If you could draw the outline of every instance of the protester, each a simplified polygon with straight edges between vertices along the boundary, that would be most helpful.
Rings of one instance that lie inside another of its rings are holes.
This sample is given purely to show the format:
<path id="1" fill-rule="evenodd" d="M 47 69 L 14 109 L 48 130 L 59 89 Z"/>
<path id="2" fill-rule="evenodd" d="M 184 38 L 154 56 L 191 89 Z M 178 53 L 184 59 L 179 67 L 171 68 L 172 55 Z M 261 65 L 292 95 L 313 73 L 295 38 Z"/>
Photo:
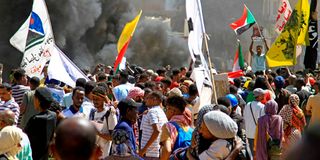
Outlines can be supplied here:
<path id="1" fill-rule="evenodd" d="M 26 126 L 25 129 L 24 129 L 30 140 L 31 146 L 33 153 L 32 157 L 34 158 L 32 159 L 47 160 L 49 155 L 48 151 L 49 145 L 49 144 L 53 136 L 57 121 L 57 117 L 55 113 L 47 109 L 51 106 L 53 99 L 51 93 L 49 89 L 42 87 L 40 87 L 36 89 L 34 96 L 34 105 L 35 109 L 39 111 L 39 113 L 31 117 Z"/>
<path id="2" fill-rule="evenodd" d="M 99 153 L 99 149 L 96 145 L 96 130 L 94 126 L 87 120 L 82 118 L 71 118 L 63 121 L 58 127 L 55 133 L 56 134 L 53 146 L 53 150 L 55 159 L 68 160 L 83 160 L 96 159 L 100 156 Z"/>
<path id="3" fill-rule="evenodd" d="M 265 39 L 264 40 L 264 44 L 266 48 L 264 49 L 264 53 L 263 51 L 263 47 L 261 45 L 257 45 L 256 47 L 256 51 L 253 51 L 253 44 L 254 40 L 252 39 L 249 50 L 251 54 L 252 58 L 252 69 L 254 73 L 258 71 L 265 71 L 266 69 L 266 54 L 265 54 L 269 49 Z"/>
<path id="4" fill-rule="evenodd" d="M 258 88 L 253 91 L 253 92 L 255 99 L 254 101 L 247 104 L 245 108 L 243 116 L 245 123 L 246 136 L 247 136 L 251 152 L 252 150 L 253 152 L 254 145 L 254 141 L 256 132 L 256 128 L 258 121 L 259 118 L 264 115 L 264 106 L 261 102 L 264 98 L 265 91 L 263 89 L 259 88 Z"/>
<path id="5" fill-rule="evenodd" d="M 4 127 L 0 132 L 0 143 L 1 141 L 0 150 L 0 159 L 3 160 L 17 160 L 19 159 L 15 156 L 20 152 L 21 148 L 21 141 L 23 136 L 22 134 L 22 130 L 14 126 L 6 126 L 8 127 Z"/>
<path id="6" fill-rule="evenodd" d="M 126 98 L 130 89 L 132 88 L 128 83 L 127 85 L 128 80 L 128 76 L 129 76 L 127 72 L 126 71 L 122 71 L 120 72 L 120 76 L 119 78 L 120 84 L 116 86 L 114 86 L 113 90 L 114 96 L 117 101 L 120 101 Z"/>
<path id="7" fill-rule="evenodd" d="M 27 135 L 21 131 L 22 139 L 20 144 L 21 146 L 21 151 L 17 154 L 17 158 L 23 160 L 32 160 L 32 151 L 29 139 Z M 4 127 L 9 126 L 15 126 L 15 114 L 10 110 L 0 111 L 0 132 Z M 2 142 L 1 139 L 0 142 Z"/>
<path id="8" fill-rule="evenodd" d="M 72 92 L 65 94 L 63 98 L 63 103 L 61 105 L 67 108 L 71 106 L 73 104 L 72 97 Z M 86 80 L 83 78 L 78 78 L 75 83 L 75 87 L 80 87 L 85 88 Z"/>
<path id="9" fill-rule="evenodd" d="M 285 85 L 285 79 L 281 76 L 277 76 L 274 81 L 276 89 L 275 90 L 275 96 L 276 96 L 275 100 L 278 104 L 278 111 L 276 112 L 279 112 L 282 108 L 284 105 L 288 104 L 289 100 L 289 96 L 291 95 L 291 92 L 287 91 L 289 90 L 284 89 Z"/>
<path id="10" fill-rule="evenodd" d="M 20 112 L 19 106 L 15 101 L 12 95 L 12 89 L 11 85 L 7 83 L 4 83 L 0 85 L 0 111 L 3 111 L 7 109 L 11 110 L 15 115 L 15 122 L 17 125 L 18 121 Z"/>
<path id="11" fill-rule="evenodd" d="M 227 141 L 227 139 L 231 139 L 235 137 L 238 129 L 237 124 L 227 115 L 226 114 L 219 111 L 210 111 L 204 115 L 202 124 L 201 125 L 199 132 L 203 138 L 211 142 L 211 143 L 210 147 L 206 150 L 199 154 L 199 159 L 201 160 L 214 159 L 225 159 L 230 153 L 232 149 L 231 147 L 231 143 Z"/>
<path id="12" fill-rule="evenodd" d="M 33 102 L 34 97 L 35 89 L 39 87 L 40 83 L 40 79 L 36 77 L 32 77 L 29 81 L 31 91 L 26 92 L 24 95 L 22 103 L 20 106 L 20 112 L 23 114 L 20 125 L 19 127 L 23 129 L 31 117 L 36 114 L 39 113 L 35 108 L 34 105 L 34 100 Z"/>
<path id="13" fill-rule="evenodd" d="M 85 114 L 84 110 L 85 111 L 81 105 L 82 105 L 84 99 L 85 93 L 85 92 L 84 88 L 80 87 L 77 87 L 73 89 L 72 96 L 73 104 L 68 108 L 62 111 L 62 115 L 66 118 L 75 117 L 89 117 L 89 114 L 91 113 L 86 112 Z"/>
<path id="14" fill-rule="evenodd" d="M 150 93 L 146 99 L 146 106 L 148 107 L 148 111 L 147 113 L 143 115 L 142 119 L 141 128 L 142 132 L 141 149 L 138 154 L 145 159 L 158 159 L 160 154 L 159 152 L 160 148 L 160 143 L 159 145 L 160 138 L 160 134 L 162 126 L 168 121 L 166 115 L 160 106 L 160 105 L 162 101 L 162 94 L 159 92 L 155 91 Z"/>
<path id="15" fill-rule="evenodd" d="M 307 114 L 310 115 L 311 115 L 311 119 L 309 125 L 310 126 L 320 122 L 320 109 L 319 105 L 320 99 L 320 81 L 318 81 L 314 84 L 315 94 L 316 95 L 311 95 L 308 100 L 306 107 Z"/>
<path id="16" fill-rule="evenodd" d="M 166 102 L 167 108 L 166 115 L 169 120 L 166 124 L 162 126 L 162 130 L 161 134 L 160 143 L 162 152 L 160 158 L 162 160 L 167 160 L 169 157 L 171 153 L 172 153 L 179 148 L 182 148 L 190 146 L 191 142 L 192 134 L 193 130 L 191 127 L 192 123 L 192 119 L 191 112 L 190 110 L 186 108 L 187 103 L 186 102 L 183 98 L 184 97 L 176 96 L 171 96 L 173 97 L 168 98 Z"/>
<path id="17" fill-rule="evenodd" d="M 289 104 L 284 106 L 280 111 L 279 114 L 282 117 L 283 121 L 284 137 L 283 152 L 285 153 L 287 149 L 288 149 L 295 144 L 299 142 L 302 136 L 302 133 L 306 124 L 306 122 L 305 117 L 303 112 L 299 107 L 299 98 L 296 94 L 292 94 L 289 98 Z"/>
<path id="18" fill-rule="evenodd" d="M 256 139 L 255 137 L 256 142 L 255 151 L 255 155 L 256 159 L 263 160 L 277 160 L 281 158 L 281 156 L 282 140 L 284 135 L 283 132 L 283 122 L 281 116 L 277 115 L 278 108 L 278 104 L 273 100 L 269 100 L 265 105 L 265 115 L 263 116 L 258 119 L 257 128 Z"/>

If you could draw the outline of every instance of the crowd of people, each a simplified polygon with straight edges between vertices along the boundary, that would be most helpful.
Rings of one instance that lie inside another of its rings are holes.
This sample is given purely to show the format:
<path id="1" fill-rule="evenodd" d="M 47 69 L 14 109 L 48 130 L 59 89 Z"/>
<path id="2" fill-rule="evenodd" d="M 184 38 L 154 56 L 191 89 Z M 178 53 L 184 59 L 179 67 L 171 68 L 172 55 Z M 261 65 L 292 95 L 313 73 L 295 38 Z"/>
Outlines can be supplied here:
<path id="1" fill-rule="evenodd" d="M 187 159 L 191 160 L 226 159 L 230 160 L 247 159 L 267 160 L 284 159 L 314 159 L 320 156 L 315 150 L 320 139 L 317 123 L 320 122 L 320 86 L 319 71 L 299 72 L 292 74 L 288 68 L 280 68 L 274 71 L 268 69 L 263 71 L 248 72 L 243 76 L 229 80 L 228 94 L 217 98 L 216 102 L 209 105 L 200 106 L 200 99 L 196 83 L 190 78 L 191 72 L 186 66 L 179 69 L 160 68 L 155 71 L 136 66 L 128 67 L 126 71 L 121 71 L 114 73 L 112 67 L 98 64 L 93 72 L 85 71 L 90 81 L 80 78 L 76 80 L 75 87 L 70 87 L 57 80 L 48 78 L 45 72 L 43 80 L 36 77 L 28 77 L 23 69 L 15 69 L 10 76 L 9 81 L 0 84 L 0 160 L 42 160 L 54 158 L 58 160 L 123 159 L 168 160 Z"/>

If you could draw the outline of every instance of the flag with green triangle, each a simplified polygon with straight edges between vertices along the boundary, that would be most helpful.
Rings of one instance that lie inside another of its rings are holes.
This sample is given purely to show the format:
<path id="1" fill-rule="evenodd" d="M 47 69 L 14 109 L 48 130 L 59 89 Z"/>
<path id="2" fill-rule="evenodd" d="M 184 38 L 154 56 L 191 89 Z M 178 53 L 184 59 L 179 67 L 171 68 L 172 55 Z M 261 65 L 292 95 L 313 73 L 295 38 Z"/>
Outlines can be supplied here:
<path id="1" fill-rule="evenodd" d="M 253 25 L 257 22 L 256 21 L 253 15 L 249 9 L 248 9 L 246 5 L 244 5 L 244 10 L 242 16 L 236 21 L 230 24 L 230 27 L 235 31 L 237 35 L 239 35 L 246 31 L 247 30 Z"/>

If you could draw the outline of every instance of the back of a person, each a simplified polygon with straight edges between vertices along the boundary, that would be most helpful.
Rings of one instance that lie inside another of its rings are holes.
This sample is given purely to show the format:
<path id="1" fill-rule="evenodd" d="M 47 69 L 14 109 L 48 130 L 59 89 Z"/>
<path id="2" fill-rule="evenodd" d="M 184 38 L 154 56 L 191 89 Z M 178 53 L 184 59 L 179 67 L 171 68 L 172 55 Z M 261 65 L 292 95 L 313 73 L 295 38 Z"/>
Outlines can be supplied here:
<path id="1" fill-rule="evenodd" d="M 255 135 L 255 131 L 257 122 L 258 122 L 258 118 L 264 115 L 264 113 L 263 109 L 264 105 L 260 102 L 256 101 L 251 101 L 253 102 L 248 103 L 245 108 L 244 113 L 244 118 L 246 131 L 247 137 L 253 139 Z"/>
<path id="2" fill-rule="evenodd" d="M 48 159 L 48 149 L 49 143 L 53 135 L 55 129 L 56 123 L 56 115 L 54 112 L 48 111 L 47 112 L 43 112 L 36 115 L 31 118 L 30 119 L 25 129 L 25 131 L 30 139 L 31 147 L 33 151 L 33 159 Z"/>
<path id="3" fill-rule="evenodd" d="M 117 101 L 121 101 L 121 100 L 126 98 L 129 92 L 129 91 L 132 87 L 130 85 L 126 84 L 123 84 L 119 85 L 113 88 L 115 89 L 113 89 L 114 95 Z"/>
<path id="4" fill-rule="evenodd" d="M 30 90 L 30 87 L 22 85 L 14 85 L 16 86 L 12 86 L 12 95 L 17 103 L 20 105 L 22 104 L 23 98 L 24 93 Z"/>
<path id="5" fill-rule="evenodd" d="M 38 114 L 39 112 L 35 109 L 34 105 L 34 101 L 33 100 L 35 91 L 28 91 L 30 92 L 26 92 L 24 95 L 23 101 L 23 105 L 25 105 L 25 111 L 22 117 L 20 125 L 21 128 L 24 128 L 29 120 L 32 116 Z"/>
<path id="6" fill-rule="evenodd" d="M 320 94 L 315 94 L 317 95 L 313 95 L 309 97 L 306 108 L 307 110 L 311 111 L 311 119 L 309 125 L 313 125 L 320 122 L 320 108 L 319 104 L 320 100 Z"/>
<path id="7" fill-rule="evenodd" d="M 192 134 L 194 130 L 191 126 L 185 126 L 178 122 L 175 122 L 171 121 L 167 123 L 171 123 L 176 128 L 177 134 L 175 142 L 173 148 L 173 152 L 178 149 L 187 147 L 191 145 Z"/>

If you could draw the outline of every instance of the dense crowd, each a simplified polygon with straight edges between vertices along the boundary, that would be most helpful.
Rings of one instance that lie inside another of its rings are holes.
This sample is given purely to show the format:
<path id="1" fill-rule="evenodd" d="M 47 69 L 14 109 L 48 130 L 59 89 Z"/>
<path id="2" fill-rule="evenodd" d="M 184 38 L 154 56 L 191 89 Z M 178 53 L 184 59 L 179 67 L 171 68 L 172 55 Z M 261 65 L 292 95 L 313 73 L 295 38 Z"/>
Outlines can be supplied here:
<path id="1" fill-rule="evenodd" d="M 28 77 L 23 69 L 15 69 L 9 77 L 10 81 L 2 83 L 0 87 L 0 160 L 31 160 L 53 159 L 70 160 L 107 159 L 159 159 L 163 160 L 172 159 L 206 160 L 211 159 L 255 159 L 259 160 L 278 159 L 315 159 L 320 156 L 316 151 L 320 136 L 317 124 L 320 120 L 320 90 L 319 71 L 300 71 L 293 74 L 286 68 L 253 72 L 249 71 L 239 78 L 229 79 L 228 93 L 216 99 L 217 104 L 201 106 L 196 83 L 190 78 L 191 70 L 186 67 L 172 70 L 168 67 L 160 68 L 155 71 L 137 66 L 128 66 L 126 70 L 114 73 L 112 67 L 99 64 L 95 68 L 93 72 L 84 71 L 90 80 L 77 79 L 75 87 L 68 86 L 54 79 L 49 79 L 44 68 L 44 78 Z"/>

